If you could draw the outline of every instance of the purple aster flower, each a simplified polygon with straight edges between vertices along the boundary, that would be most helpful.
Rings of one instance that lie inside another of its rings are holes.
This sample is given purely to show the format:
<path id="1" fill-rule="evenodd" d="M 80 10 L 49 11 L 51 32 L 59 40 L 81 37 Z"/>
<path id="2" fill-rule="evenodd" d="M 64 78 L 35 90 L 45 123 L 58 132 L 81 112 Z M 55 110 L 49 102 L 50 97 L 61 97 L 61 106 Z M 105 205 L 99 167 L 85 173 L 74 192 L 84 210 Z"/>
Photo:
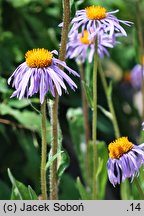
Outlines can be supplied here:
<path id="1" fill-rule="evenodd" d="M 59 65 L 63 66 L 67 70 L 74 75 L 79 77 L 79 74 L 77 73 L 66 65 L 66 63 L 59 60 L 54 57 L 53 58 L 53 54 L 59 54 L 55 50 L 51 52 L 43 48 L 39 49 L 38 47 L 38 49 L 34 49 L 29 51 L 25 54 L 26 61 L 18 66 L 12 75 L 8 80 L 8 85 L 13 79 L 12 85 L 15 89 L 11 97 L 15 97 L 15 96 L 20 99 L 27 97 L 27 98 L 39 92 L 40 98 L 40 103 L 42 104 L 44 100 L 44 98 L 48 91 L 50 91 L 53 96 L 55 96 L 54 85 L 59 95 L 62 95 L 62 87 L 67 92 L 67 88 L 64 82 L 65 81 L 70 86 L 72 90 L 76 90 L 74 89 L 78 87 L 76 85 L 70 77 L 59 68 Z"/>
<path id="2" fill-rule="evenodd" d="M 133 179 L 133 178 L 139 174 L 139 169 L 144 163 L 144 157 L 143 144 L 138 146 L 130 142 L 127 137 L 122 137 L 109 144 L 108 148 L 109 150 L 109 157 L 110 157 L 107 163 L 108 172 L 108 176 L 110 181 L 113 185 L 114 186 L 117 184 L 119 184 L 125 180 L 127 178 L 131 178 L 132 181 Z"/>
<path id="3" fill-rule="evenodd" d="M 136 65 L 135 65 L 131 72 L 131 83 L 133 87 L 137 90 L 140 90 L 141 89 L 142 75 L 142 65 L 138 64 Z M 144 73 L 144 65 L 143 67 L 143 75 Z"/>
<path id="4" fill-rule="evenodd" d="M 85 29 L 90 33 L 91 37 L 94 37 L 99 34 L 99 33 L 101 29 L 111 37 L 114 35 L 121 36 L 127 36 L 127 34 L 123 27 L 120 25 L 121 23 L 126 25 L 129 26 L 133 23 L 132 22 L 120 20 L 116 16 L 112 15 L 116 13 L 120 10 L 116 10 L 111 12 L 107 12 L 105 8 L 100 6 L 93 6 L 95 5 L 87 7 L 86 8 L 82 10 L 78 10 L 76 13 L 76 15 L 72 20 L 71 25 L 72 23 L 72 29 L 71 27 L 70 34 L 75 36 L 76 30 L 77 32 L 80 27 L 81 29 L 80 31 L 83 33 Z"/>
<path id="5" fill-rule="evenodd" d="M 80 61 L 85 62 L 85 61 L 88 56 L 88 60 L 90 64 L 92 62 L 95 50 L 95 42 L 93 37 L 93 39 L 89 39 L 89 34 L 87 30 L 84 30 L 83 35 L 82 33 L 78 34 L 78 33 L 73 37 L 74 36 L 69 36 L 69 40 L 67 44 L 67 58 L 76 58 L 77 61 Z M 115 44 L 116 43 L 114 39 L 110 38 L 107 34 L 104 34 L 101 30 L 101 36 L 99 33 L 98 42 L 98 54 L 102 59 L 104 56 L 105 55 L 109 55 L 109 53 L 106 47 L 113 48 L 113 47 Z"/>
<path id="6" fill-rule="evenodd" d="M 144 122 L 142 122 L 142 130 L 144 130 Z"/>

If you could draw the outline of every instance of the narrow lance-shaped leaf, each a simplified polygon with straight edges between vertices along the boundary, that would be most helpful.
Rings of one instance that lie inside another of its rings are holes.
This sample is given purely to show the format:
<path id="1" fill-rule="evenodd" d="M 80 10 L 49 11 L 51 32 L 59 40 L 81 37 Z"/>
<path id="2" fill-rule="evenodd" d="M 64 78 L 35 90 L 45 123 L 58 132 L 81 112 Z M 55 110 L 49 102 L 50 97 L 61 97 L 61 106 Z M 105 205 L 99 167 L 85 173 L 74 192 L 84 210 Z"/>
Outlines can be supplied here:
<path id="1" fill-rule="evenodd" d="M 92 92 L 92 88 L 91 87 L 87 85 L 85 81 L 82 81 L 82 83 L 87 99 L 88 103 L 91 109 L 93 108 L 93 101 Z"/>
<path id="2" fill-rule="evenodd" d="M 59 164 L 57 172 L 58 178 L 61 178 L 64 172 L 69 165 L 70 161 L 70 159 L 68 153 L 65 151 L 64 151 L 58 156 L 60 157 L 58 161 L 59 163 Z"/>
<path id="3" fill-rule="evenodd" d="M 83 185 L 82 184 L 78 176 L 77 180 L 76 185 L 78 189 L 82 200 L 90 200 L 90 196 Z"/>
<path id="4" fill-rule="evenodd" d="M 30 185 L 28 187 L 29 195 L 32 201 L 33 200 L 37 200 L 38 199 L 36 194 L 34 190 L 32 189 Z"/>
<path id="5" fill-rule="evenodd" d="M 99 105 L 97 106 L 102 112 L 102 113 L 112 121 L 112 117 L 113 118 L 111 113 L 108 111 L 103 107 Z"/>
<path id="6" fill-rule="evenodd" d="M 54 160 L 62 153 L 64 152 L 62 151 L 56 152 L 58 153 L 53 156 L 51 156 L 51 152 L 50 150 L 49 157 L 48 161 L 46 165 L 46 170 L 50 167 Z"/>
<path id="7" fill-rule="evenodd" d="M 13 176 L 9 168 L 8 171 L 8 175 L 11 181 L 12 185 L 11 201 L 12 200 L 36 200 L 38 199 L 36 194 L 33 189 L 29 186 L 28 188 L 22 183 L 16 180 Z"/>

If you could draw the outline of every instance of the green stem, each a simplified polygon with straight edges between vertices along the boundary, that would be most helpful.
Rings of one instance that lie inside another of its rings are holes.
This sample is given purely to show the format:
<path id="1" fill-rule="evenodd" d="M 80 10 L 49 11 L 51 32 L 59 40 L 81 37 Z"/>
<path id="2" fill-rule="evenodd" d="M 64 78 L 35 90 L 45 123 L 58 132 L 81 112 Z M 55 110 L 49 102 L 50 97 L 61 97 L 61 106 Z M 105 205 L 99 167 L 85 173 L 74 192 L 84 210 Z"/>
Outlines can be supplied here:
<path id="1" fill-rule="evenodd" d="M 83 111 L 84 123 L 84 132 L 85 136 L 86 152 L 85 162 L 86 172 L 86 180 L 88 184 L 90 176 L 89 170 L 90 172 L 89 165 L 89 145 L 90 135 L 89 118 L 89 109 L 86 95 L 85 90 L 83 86 L 83 83 L 82 82 L 85 82 L 84 67 L 83 63 L 80 63 L 79 65 L 79 69 L 81 78 L 81 88 L 82 104 Z"/>
<path id="2" fill-rule="evenodd" d="M 142 21 L 142 16 L 141 16 L 142 14 L 141 9 L 140 0 L 136 0 L 136 13 L 137 15 L 138 13 L 138 17 L 136 14 L 137 21 L 138 36 L 140 47 L 139 45 L 140 55 L 141 73 L 141 78 L 142 76 L 141 82 L 141 84 L 142 88 L 141 86 L 142 98 L 142 121 L 144 121 L 144 76 L 143 72 L 144 68 L 143 62 L 144 50 L 144 43 L 143 36 Z"/>
<path id="3" fill-rule="evenodd" d="M 112 98 L 112 94 L 110 93 L 109 92 L 109 88 L 107 83 L 106 80 L 103 69 L 102 68 L 100 61 L 99 62 L 99 72 L 103 86 L 106 96 L 108 105 L 109 107 L 110 113 L 111 111 L 112 118 L 113 128 L 114 126 L 115 137 L 118 138 L 120 137 L 120 132 L 116 116 L 113 104 Z"/>
<path id="4" fill-rule="evenodd" d="M 47 151 L 46 130 L 46 100 L 45 98 L 43 104 L 41 104 L 41 116 L 42 116 L 41 120 L 41 124 L 42 138 L 42 143 L 41 160 L 41 184 L 42 198 L 43 200 L 47 200 L 47 190 L 46 173 L 46 167 Z"/>
<path id="5" fill-rule="evenodd" d="M 134 181 L 136 186 L 139 192 L 142 199 L 143 201 L 144 199 L 144 193 L 138 180 L 136 176 L 134 179 Z"/>
<path id="6" fill-rule="evenodd" d="M 95 47 L 94 61 L 93 74 L 93 111 L 92 115 L 93 113 L 92 120 L 92 132 L 93 148 L 93 177 L 92 194 L 92 198 L 93 200 L 96 199 L 96 193 L 97 195 L 96 186 L 96 176 L 97 160 L 97 149 L 96 145 L 97 133 L 97 72 L 98 60 L 97 45 L 98 47 L 97 43 L 97 39 L 96 38 Z"/>
<path id="7" fill-rule="evenodd" d="M 0 34 L 2 34 L 3 30 L 2 26 L 3 22 L 2 17 L 2 11 L 3 13 L 2 8 L 3 10 L 2 5 L 2 0 L 0 0 Z"/>
<path id="8" fill-rule="evenodd" d="M 59 58 L 62 62 L 63 61 L 65 60 L 66 48 L 67 38 L 68 34 L 68 30 L 70 19 L 70 0 L 64 0 L 63 3 L 63 25 L 61 37 L 61 42 Z M 51 116 L 52 126 L 52 144 L 51 142 L 52 148 L 52 156 L 53 156 L 57 153 L 58 145 L 58 105 L 59 97 L 55 87 L 55 98 L 54 102 L 52 106 Z M 55 159 L 52 164 L 50 170 L 50 198 L 51 200 L 55 200 L 58 199 L 58 188 L 57 169 L 57 159 Z M 63 67 L 59 66 L 60 69 L 63 69 Z"/>
<path id="9" fill-rule="evenodd" d="M 52 134 L 51 149 L 52 153 L 52 157 L 57 153 L 58 145 L 58 100 L 59 98 L 57 93 L 55 90 L 55 99 L 53 103 L 52 101 L 51 110 L 51 120 Z M 57 200 L 58 198 L 58 190 L 57 173 L 57 157 L 52 163 L 51 167 L 50 168 L 50 199 L 53 200 Z"/>

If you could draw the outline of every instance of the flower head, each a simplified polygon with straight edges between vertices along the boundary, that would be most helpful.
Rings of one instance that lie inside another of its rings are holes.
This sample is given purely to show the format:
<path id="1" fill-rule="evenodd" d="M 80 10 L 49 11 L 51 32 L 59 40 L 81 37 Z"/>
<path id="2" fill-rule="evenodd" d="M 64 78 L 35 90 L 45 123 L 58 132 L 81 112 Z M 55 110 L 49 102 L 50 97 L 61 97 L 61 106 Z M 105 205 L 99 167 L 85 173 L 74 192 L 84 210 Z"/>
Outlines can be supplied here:
<path id="1" fill-rule="evenodd" d="M 53 96 L 55 96 L 54 85 L 59 95 L 63 94 L 62 93 L 62 87 L 66 92 L 67 88 L 64 82 L 65 80 L 69 86 L 74 90 L 74 89 L 78 87 L 76 85 L 70 77 L 59 68 L 59 65 L 63 66 L 66 69 L 71 73 L 76 76 L 80 76 L 76 72 L 68 67 L 65 62 L 63 62 L 53 57 L 53 54 L 58 54 L 56 50 L 51 52 L 46 49 L 42 48 L 41 49 L 37 48 L 39 49 L 35 49 L 28 51 L 25 55 L 25 62 L 24 62 L 18 66 L 12 75 L 8 80 L 8 85 L 13 79 L 12 85 L 15 89 L 11 97 L 15 97 L 15 96 L 20 99 L 24 98 L 25 97 L 30 97 L 35 94 L 39 92 L 40 96 L 40 101 L 42 105 L 45 96 L 49 90 Z"/>
<path id="2" fill-rule="evenodd" d="M 109 150 L 109 159 L 107 163 L 108 172 L 108 176 L 110 181 L 113 185 L 114 186 L 117 184 L 119 184 L 125 180 L 126 178 L 130 178 L 133 180 L 134 177 L 139 173 L 139 169 L 144 163 L 144 152 L 142 146 L 143 145 L 140 145 L 138 146 L 129 141 L 127 137 L 122 137 L 109 144 L 108 148 Z"/>
<path id="3" fill-rule="evenodd" d="M 139 64 L 135 65 L 131 71 L 131 83 L 133 87 L 137 90 L 140 90 L 141 89 L 142 79 L 142 70 L 143 72 L 143 76 L 144 74 L 144 56 L 143 59 L 142 64 Z"/>
<path id="4" fill-rule="evenodd" d="M 141 124 L 142 127 L 142 130 L 144 130 L 144 122 L 142 122 L 142 126 Z"/>
<path id="5" fill-rule="evenodd" d="M 74 35 L 79 28 L 82 29 L 79 31 L 84 32 L 85 29 L 90 33 L 91 37 L 94 37 L 99 34 L 99 32 L 101 29 L 111 37 L 114 35 L 125 36 L 127 36 L 126 32 L 122 26 L 120 25 L 121 23 L 126 25 L 129 26 L 133 23 L 131 22 L 125 21 L 118 19 L 116 16 L 112 15 L 118 12 L 118 10 L 113 11 L 111 12 L 107 12 L 107 11 L 104 7 L 98 6 L 93 6 L 95 5 L 87 7 L 86 8 L 82 10 L 78 10 L 76 13 L 76 15 L 72 20 L 71 25 L 72 23 L 72 27 L 69 34 Z"/>
<path id="6" fill-rule="evenodd" d="M 87 7 L 86 6 L 85 10 L 87 18 L 89 18 L 91 20 L 100 20 L 106 18 L 106 9 L 104 7 L 98 6 L 93 6 L 95 5 Z"/>
<path id="7" fill-rule="evenodd" d="M 84 30 L 83 34 L 81 33 L 77 33 L 74 37 L 72 36 L 69 37 L 69 40 L 67 44 L 67 58 L 76 58 L 77 61 L 80 61 L 85 62 L 85 61 L 88 56 L 88 60 L 90 64 L 92 62 L 95 50 L 95 42 L 94 38 L 89 39 L 89 34 L 87 30 Z M 102 59 L 104 56 L 105 55 L 109 55 L 109 53 L 107 49 L 107 47 L 111 48 L 116 44 L 115 39 L 113 39 L 109 37 L 101 31 L 101 33 L 99 33 L 98 42 L 98 54 Z"/>

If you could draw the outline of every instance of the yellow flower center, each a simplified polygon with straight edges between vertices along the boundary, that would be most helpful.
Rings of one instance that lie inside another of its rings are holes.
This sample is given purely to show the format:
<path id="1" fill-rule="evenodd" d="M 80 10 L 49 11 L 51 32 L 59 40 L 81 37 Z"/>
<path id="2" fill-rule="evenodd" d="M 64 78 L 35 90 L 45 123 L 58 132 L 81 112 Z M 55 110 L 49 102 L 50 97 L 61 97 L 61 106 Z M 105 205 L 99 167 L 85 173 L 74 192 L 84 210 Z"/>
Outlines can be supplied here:
<path id="1" fill-rule="evenodd" d="M 52 64 L 52 60 L 53 54 L 51 54 L 51 52 L 46 49 L 42 48 L 36 48 L 38 49 L 33 49 L 29 51 L 26 52 L 25 56 L 27 65 L 32 68 L 41 68 L 50 66 Z"/>
<path id="2" fill-rule="evenodd" d="M 116 158 L 114 159 L 119 159 L 123 154 L 128 152 L 129 151 L 133 148 L 133 143 L 130 142 L 127 137 L 122 137 L 120 138 L 119 138 L 109 144 L 108 148 L 109 152 L 109 157 L 113 159 Z"/>
<path id="3" fill-rule="evenodd" d="M 87 30 L 84 30 L 83 36 L 81 33 L 80 38 L 80 42 L 83 44 L 91 44 L 93 42 L 88 39 L 89 35 Z"/>
<path id="4" fill-rule="evenodd" d="M 87 18 L 91 20 L 100 20 L 106 17 L 106 9 L 104 7 L 98 6 L 93 6 L 95 5 L 91 6 L 85 8 L 86 12 Z"/>

